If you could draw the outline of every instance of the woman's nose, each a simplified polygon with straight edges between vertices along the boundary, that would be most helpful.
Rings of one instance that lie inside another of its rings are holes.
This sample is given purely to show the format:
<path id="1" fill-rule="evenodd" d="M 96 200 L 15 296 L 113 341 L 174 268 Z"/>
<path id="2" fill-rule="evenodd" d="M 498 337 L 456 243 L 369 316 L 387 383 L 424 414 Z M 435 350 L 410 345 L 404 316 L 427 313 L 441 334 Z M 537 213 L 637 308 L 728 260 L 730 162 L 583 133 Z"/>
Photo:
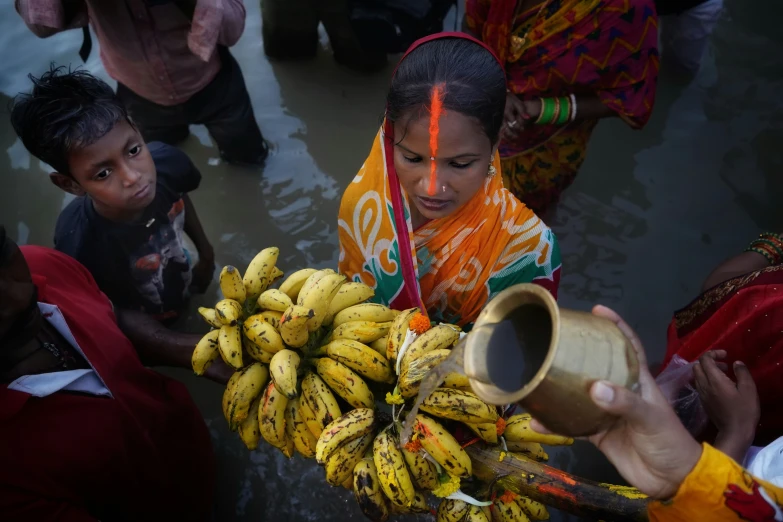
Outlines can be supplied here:
<path id="1" fill-rule="evenodd" d="M 123 183 L 125 187 L 130 187 L 137 183 L 141 177 L 141 173 L 135 169 L 126 167 L 123 171 L 122 176 L 123 174 Z"/>

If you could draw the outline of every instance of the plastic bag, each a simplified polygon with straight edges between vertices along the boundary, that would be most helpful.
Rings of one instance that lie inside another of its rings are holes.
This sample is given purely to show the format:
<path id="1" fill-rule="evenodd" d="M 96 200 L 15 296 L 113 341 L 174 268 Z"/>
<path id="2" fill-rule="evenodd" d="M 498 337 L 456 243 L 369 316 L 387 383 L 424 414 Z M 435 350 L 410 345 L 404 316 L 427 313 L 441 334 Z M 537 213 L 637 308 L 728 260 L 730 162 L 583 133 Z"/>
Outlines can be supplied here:
<path id="1" fill-rule="evenodd" d="M 675 355 L 668 366 L 656 377 L 656 382 L 684 425 L 694 437 L 698 437 L 707 425 L 709 420 L 698 393 L 693 384 L 693 367 L 696 362 L 688 362 L 680 356 Z"/>

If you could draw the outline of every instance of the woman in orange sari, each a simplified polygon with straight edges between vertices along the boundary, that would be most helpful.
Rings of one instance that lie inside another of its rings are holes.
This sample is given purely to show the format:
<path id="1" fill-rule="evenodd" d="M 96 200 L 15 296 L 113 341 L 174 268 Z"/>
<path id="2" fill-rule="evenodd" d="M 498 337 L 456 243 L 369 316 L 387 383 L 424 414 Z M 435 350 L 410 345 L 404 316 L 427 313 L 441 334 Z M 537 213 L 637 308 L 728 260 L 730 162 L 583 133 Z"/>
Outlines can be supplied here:
<path id="1" fill-rule="evenodd" d="M 466 0 L 465 28 L 488 45 L 498 56 L 506 71 L 508 93 L 500 152 L 506 186 L 526 205 L 538 212 L 544 211 L 572 182 L 585 158 L 588 140 L 599 119 L 617 116 L 634 129 L 641 128 L 649 119 L 653 106 L 659 64 L 657 18 L 653 0 Z"/>
<path id="2" fill-rule="evenodd" d="M 427 311 L 431 319 L 466 326 L 472 324 L 487 301 L 504 288 L 522 282 L 539 283 L 556 295 L 560 274 L 560 255 L 554 234 L 541 220 L 503 187 L 497 148 L 505 103 L 505 80 L 502 68 L 491 52 L 480 42 L 462 33 L 440 33 L 417 41 L 400 62 L 394 74 L 387 99 L 386 119 L 374 142 L 370 155 L 343 195 L 339 214 L 340 272 L 375 289 L 375 300 L 398 309 L 417 307 Z"/>

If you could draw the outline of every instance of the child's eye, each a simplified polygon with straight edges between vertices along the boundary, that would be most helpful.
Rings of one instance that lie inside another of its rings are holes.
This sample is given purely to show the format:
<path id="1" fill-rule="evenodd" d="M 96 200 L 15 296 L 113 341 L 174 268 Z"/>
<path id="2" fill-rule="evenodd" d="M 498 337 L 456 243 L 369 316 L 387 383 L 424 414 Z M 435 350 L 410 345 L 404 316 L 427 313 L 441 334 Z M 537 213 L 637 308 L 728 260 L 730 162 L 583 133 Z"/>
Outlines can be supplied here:
<path id="1" fill-rule="evenodd" d="M 94 177 L 95 180 L 103 180 L 107 178 L 111 173 L 111 169 L 104 169 L 96 174 Z"/>
<path id="2" fill-rule="evenodd" d="M 411 163 L 417 163 L 421 162 L 421 157 L 415 156 L 417 157 L 413 157 L 403 156 L 405 159 L 407 161 Z"/>
<path id="3" fill-rule="evenodd" d="M 130 156 L 134 156 L 141 152 L 141 145 L 135 145 L 129 150 L 129 154 Z"/>
<path id="4" fill-rule="evenodd" d="M 451 166 L 458 169 L 465 169 L 469 167 L 473 164 L 473 162 L 463 163 L 453 162 L 452 161 Z"/>

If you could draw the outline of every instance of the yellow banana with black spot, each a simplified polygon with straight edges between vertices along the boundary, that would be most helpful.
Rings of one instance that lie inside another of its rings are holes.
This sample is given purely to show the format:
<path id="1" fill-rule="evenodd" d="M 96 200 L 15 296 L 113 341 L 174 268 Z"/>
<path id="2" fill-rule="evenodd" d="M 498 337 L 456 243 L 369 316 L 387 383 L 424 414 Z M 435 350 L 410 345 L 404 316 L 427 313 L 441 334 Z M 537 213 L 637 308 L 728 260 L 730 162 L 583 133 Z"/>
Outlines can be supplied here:
<path id="1" fill-rule="evenodd" d="M 329 358 L 325 357 L 318 359 L 316 366 L 316 370 L 318 374 L 335 393 L 355 408 L 374 408 L 375 404 L 373 395 L 366 383 L 361 377 L 346 366 Z"/>
<path id="2" fill-rule="evenodd" d="M 292 350 L 284 349 L 274 354 L 269 364 L 269 368 L 270 374 L 278 389 L 282 393 L 289 399 L 294 399 L 297 395 L 297 374 L 300 362 L 300 358 L 298 354 Z"/>
<path id="3" fill-rule="evenodd" d="M 279 254 L 279 249 L 276 247 L 270 247 L 262 250 L 251 261 L 246 270 L 243 277 L 243 284 L 246 290 L 246 299 L 250 299 L 254 303 L 260 294 L 269 286 Z"/>
<path id="4" fill-rule="evenodd" d="M 550 458 L 543 448 L 540 443 L 525 442 L 506 440 L 506 443 L 509 451 L 540 461 L 546 461 Z"/>
<path id="5" fill-rule="evenodd" d="M 421 410 L 434 416 L 466 423 L 480 424 L 497 422 L 499 418 L 496 407 L 488 404 L 471 392 L 456 389 L 444 388 L 437 388 L 423 402 L 420 407 Z"/>
<path id="6" fill-rule="evenodd" d="M 345 276 L 338 274 L 327 274 L 321 278 L 308 290 L 306 295 L 301 300 L 303 307 L 314 310 L 314 316 L 307 322 L 310 333 L 315 331 L 322 325 L 330 303 L 338 292 L 340 287 L 346 280 Z"/>
<path id="7" fill-rule="evenodd" d="M 401 450 L 400 450 L 397 438 L 393 436 L 388 428 L 377 435 L 373 444 L 373 458 L 382 490 L 392 503 L 398 506 L 407 507 L 411 505 L 415 497 L 415 489 Z"/>
<path id="8" fill-rule="evenodd" d="M 472 465 L 469 456 L 452 435 L 439 423 L 433 419 L 421 414 L 417 414 L 413 427 L 414 438 L 420 442 L 422 447 L 449 475 L 464 478 L 470 477 L 472 473 Z"/>
<path id="9" fill-rule="evenodd" d="M 386 348 L 388 341 L 388 333 L 387 335 L 376 340 L 370 343 L 368 346 L 386 358 Z"/>
<path id="10" fill-rule="evenodd" d="M 403 447 L 402 452 L 410 474 L 416 486 L 421 489 L 430 490 L 435 489 L 438 485 L 438 477 L 437 470 L 434 464 L 428 460 L 419 451 L 413 452 L 408 450 Z"/>
<path id="11" fill-rule="evenodd" d="M 391 514 L 418 514 L 431 513 L 426 497 L 422 492 L 416 490 L 413 500 L 409 506 L 405 507 L 401 507 L 391 503 Z"/>
<path id="12" fill-rule="evenodd" d="M 257 304 L 261 310 L 268 311 L 285 312 L 293 303 L 289 296 L 280 290 L 276 289 L 268 289 L 259 296 L 257 300 Z"/>
<path id="13" fill-rule="evenodd" d="M 373 409 L 367 408 L 359 408 L 348 412 L 328 424 L 319 437 L 316 448 L 316 461 L 320 464 L 324 464 L 329 456 L 346 443 L 363 436 L 371 432 L 375 424 L 375 413 Z"/>
<path id="14" fill-rule="evenodd" d="M 285 416 L 287 437 L 293 441 L 295 448 L 300 454 L 306 458 L 313 458 L 315 454 L 317 439 L 313 434 L 304 419 L 302 413 L 302 403 L 299 397 L 289 400 L 286 409 Z"/>
<path id="15" fill-rule="evenodd" d="M 462 522 L 492 522 L 491 514 L 489 514 L 480 507 L 478 506 L 469 505 L 468 510 Z"/>
<path id="16" fill-rule="evenodd" d="M 220 328 L 223 324 L 214 308 L 198 307 L 198 312 L 206 323 L 210 326 L 214 328 Z"/>
<path id="17" fill-rule="evenodd" d="M 299 396 L 299 412 L 306 426 L 313 438 L 312 452 L 313 451 L 312 457 L 315 457 L 315 444 L 326 426 L 315 416 L 308 404 L 304 399 L 302 395 Z"/>
<path id="18" fill-rule="evenodd" d="M 308 268 L 299 270 L 290 275 L 279 287 L 280 291 L 284 292 L 294 302 L 296 301 L 302 287 L 310 276 L 318 271 L 315 269 Z"/>
<path id="19" fill-rule="evenodd" d="M 356 500 L 363 514 L 370 520 L 374 522 L 385 522 L 389 517 L 389 502 L 381 488 L 379 477 L 372 457 L 365 457 L 354 466 L 353 475 L 353 489 Z"/>
<path id="20" fill-rule="evenodd" d="M 332 324 L 335 327 L 347 322 L 357 321 L 384 322 L 393 321 L 398 313 L 384 305 L 373 303 L 361 303 L 344 309 L 337 313 L 334 317 Z"/>
<path id="21" fill-rule="evenodd" d="M 337 339 L 325 345 L 325 352 L 330 358 L 347 366 L 361 375 L 376 382 L 393 382 L 394 377 L 392 367 L 389 361 L 382 355 L 366 345 L 357 341 L 348 339 Z"/>
<path id="22" fill-rule="evenodd" d="M 374 296 L 374 290 L 365 283 L 348 281 L 343 284 L 330 303 L 324 318 L 323 324 L 328 325 L 332 324 L 334 316 L 346 308 L 360 304 Z"/>
<path id="23" fill-rule="evenodd" d="M 324 269 L 316 271 L 309 276 L 301 287 L 297 297 L 296 304 L 300 306 L 304 306 L 304 300 L 315 284 L 322 278 L 329 274 L 335 274 L 335 271 L 330 269 Z"/>
<path id="24" fill-rule="evenodd" d="M 468 377 L 464 375 L 454 372 L 447 374 L 447 375 L 444 381 L 440 386 L 444 388 L 460 389 L 468 391 L 472 391 L 469 381 Z"/>
<path id="25" fill-rule="evenodd" d="M 395 317 L 389 329 L 387 346 L 385 354 L 388 360 L 396 362 L 399 349 L 402 345 L 408 332 L 410 319 L 417 313 L 421 313 L 419 308 L 413 308 L 402 311 Z"/>
<path id="26" fill-rule="evenodd" d="M 469 505 L 464 501 L 457 499 L 443 499 L 438 506 L 436 520 L 438 522 L 462 522 L 468 512 Z"/>
<path id="27" fill-rule="evenodd" d="M 425 354 L 434 350 L 445 349 L 451 349 L 455 343 L 459 340 L 459 332 L 452 327 L 447 325 L 440 324 L 431 328 L 416 338 L 408 347 L 402 357 L 400 368 L 402 373 L 410 362 L 419 358 Z"/>
<path id="28" fill-rule="evenodd" d="M 222 400 L 222 410 L 225 421 L 228 423 L 229 419 L 229 408 L 230 402 L 234 392 L 234 387 L 240 376 L 240 372 L 234 372 L 228 381 L 223 393 Z"/>
<path id="29" fill-rule="evenodd" d="M 322 426 L 322 430 L 333 421 L 342 415 L 336 399 L 331 391 L 321 377 L 311 371 L 302 379 L 302 395 L 303 405 L 305 402 L 316 418 L 317 422 Z M 316 436 L 320 437 L 320 430 Z"/>
<path id="30" fill-rule="evenodd" d="M 260 313 L 261 318 L 265 321 L 269 323 L 278 331 L 280 326 L 280 321 L 284 313 L 270 310 L 265 310 Z"/>
<path id="31" fill-rule="evenodd" d="M 215 309 L 218 320 L 224 325 L 234 326 L 241 317 L 242 313 L 241 305 L 236 301 L 232 299 L 224 299 L 215 304 Z"/>
<path id="32" fill-rule="evenodd" d="M 248 356 L 257 361 L 266 364 L 270 363 L 274 353 L 268 352 L 259 348 L 256 344 L 252 342 L 244 335 L 242 338 L 242 345 L 244 349 Z"/>
<path id="33" fill-rule="evenodd" d="M 548 520 L 550 516 L 545 506 L 541 503 L 524 496 L 517 496 L 515 500 L 531 520 L 541 521 Z"/>
<path id="34" fill-rule="evenodd" d="M 284 342 L 290 347 L 300 348 L 307 344 L 309 338 L 308 321 L 314 317 L 314 311 L 298 305 L 293 305 L 286 310 L 280 320 L 279 332 Z"/>
<path id="35" fill-rule="evenodd" d="M 452 350 L 444 349 L 438 349 L 427 353 L 415 360 L 410 362 L 406 368 L 401 372 L 398 381 L 398 385 L 401 396 L 405 398 L 415 397 L 418 393 L 421 382 L 428 372 L 447 358 L 450 354 Z"/>
<path id="36" fill-rule="evenodd" d="M 196 375 L 203 375 L 206 370 L 210 367 L 213 362 L 219 355 L 218 339 L 220 330 L 212 330 L 204 335 L 197 344 L 194 350 L 191 358 L 192 368 Z"/>
<path id="37" fill-rule="evenodd" d="M 225 299 L 231 299 L 237 301 L 240 305 L 244 303 L 246 299 L 246 290 L 242 280 L 242 277 L 238 270 L 233 266 L 227 264 L 221 271 L 219 278 L 219 285 L 222 293 Z"/>
<path id="38" fill-rule="evenodd" d="M 388 334 L 392 322 L 385 322 L 379 323 L 367 321 L 352 321 L 341 324 L 333 330 L 327 341 L 342 339 L 351 339 L 356 340 L 365 344 L 373 342 Z"/>
<path id="39" fill-rule="evenodd" d="M 328 457 L 325 463 L 326 479 L 329 484 L 333 486 L 339 486 L 352 476 L 354 467 L 362 458 L 368 448 L 372 445 L 374 437 L 374 432 L 369 432 L 364 435 L 346 443 L 341 446 Z"/>
<path id="40" fill-rule="evenodd" d="M 286 448 L 287 444 L 285 411 L 289 400 L 277 389 L 274 382 L 270 382 L 265 391 L 259 406 L 258 414 L 261 436 L 270 444 L 280 449 Z"/>
<path id="41" fill-rule="evenodd" d="M 505 496 L 499 496 L 493 502 L 493 515 L 501 522 L 530 522 L 529 518 L 519 503 L 512 499 L 504 500 Z"/>
<path id="42" fill-rule="evenodd" d="M 241 439 L 248 449 L 252 451 L 257 448 L 261 437 L 258 416 L 258 407 L 262 397 L 258 396 L 252 403 L 247 418 L 238 424 L 238 433 Z"/>
<path id="43" fill-rule="evenodd" d="M 275 354 L 285 348 L 283 339 L 277 329 L 260 314 L 256 314 L 248 318 L 244 321 L 243 326 L 245 337 L 261 349 L 261 350 Z"/>
<path id="44" fill-rule="evenodd" d="M 477 424 L 469 423 L 464 423 L 466 427 L 467 427 L 481 439 L 486 442 L 493 445 L 498 443 L 497 427 L 495 423 L 481 423 Z"/>
<path id="45" fill-rule="evenodd" d="M 243 368 L 242 345 L 241 339 L 242 337 L 239 325 L 229 326 L 231 325 L 224 325 L 219 329 L 218 344 L 220 354 L 225 363 L 237 370 Z"/>
<path id="46" fill-rule="evenodd" d="M 267 368 L 258 362 L 254 363 L 239 371 L 240 375 L 233 388 L 233 395 L 231 396 L 228 408 L 229 414 L 229 427 L 232 431 L 236 430 L 240 423 L 246 419 L 249 414 L 251 405 L 257 397 L 261 394 L 268 379 L 269 373 Z"/>
<path id="47" fill-rule="evenodd" d="M 532 442 L 549 445 L 569 445 L 573 444 L 573 438 L 548 434 L 542 434 L 534 431 L 530 426 L 532 418 L 530 414 L 525 413 L 512 416 L 507 421 L 504 436 L 506 440 L 518 442 Z"/>

